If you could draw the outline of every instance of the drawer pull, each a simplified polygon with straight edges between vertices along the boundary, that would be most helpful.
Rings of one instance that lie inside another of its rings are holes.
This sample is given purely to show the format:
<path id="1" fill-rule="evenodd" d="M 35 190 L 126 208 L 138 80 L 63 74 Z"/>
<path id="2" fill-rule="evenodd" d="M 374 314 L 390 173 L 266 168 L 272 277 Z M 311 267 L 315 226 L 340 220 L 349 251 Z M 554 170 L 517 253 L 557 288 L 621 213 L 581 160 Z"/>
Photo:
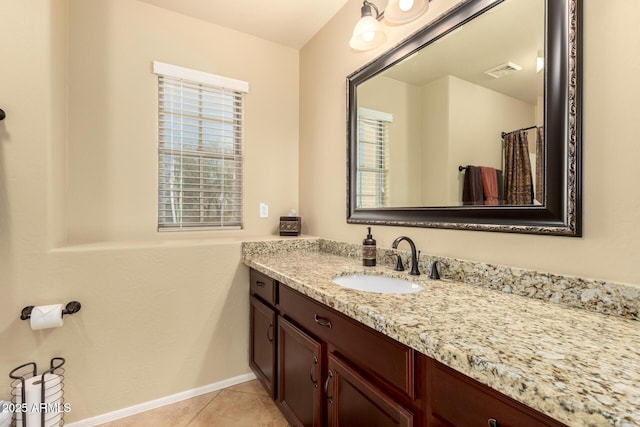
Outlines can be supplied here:
<path id="1" fill-rule="evenodd" d="M 312 366 L 311 366 L 309 374 L 312 385 L 313 383 L 314 388 L 317 388 L 318 386 L 318 382 L 313 377 L 314 370 L 317 364 L 318 364 L 318 360 L 317 356 L 314 356 Z"/>
<path id="2" fill-rule="evenodd" d="M 488 426 L 491 427 L 499 427 L 499 425 L 496 419 L 489 419 L 488 422 Z"/>
<path id="3" fill-rule="evenodd" d="M 316 314 L 315 313 L 314 318 L 315 322 L 319 325 L 331 329 L 332 327 L 332 323 L 328 320 L 324 318 L 320 317 Z"/>
<path id="4" fill-rule="evenodd" d="M 270 323 L 267 329 L 267 338 L 269 342 L 273 342 L 274 339 L 273 334 L 273 322 L 270 322 Z"/>
<path id="5" fill-rule="evenodd" d="M 259 287 L 265 287 L 265 283 L 260 281 L 256 281 L 256 285 Z"/>
<path id="6" fill-rule="evenodd" d="M 324 393 L 326 397 L 327 395 L 327 400 L 329 404 L 332 404 L 333 400 L 332 396 L 329 396 L 328 393 L 329 381 L 332 379 L 333 375 L 332 371 L 330 370 L 329 370 L 327 378 L 324 385 Z"/>

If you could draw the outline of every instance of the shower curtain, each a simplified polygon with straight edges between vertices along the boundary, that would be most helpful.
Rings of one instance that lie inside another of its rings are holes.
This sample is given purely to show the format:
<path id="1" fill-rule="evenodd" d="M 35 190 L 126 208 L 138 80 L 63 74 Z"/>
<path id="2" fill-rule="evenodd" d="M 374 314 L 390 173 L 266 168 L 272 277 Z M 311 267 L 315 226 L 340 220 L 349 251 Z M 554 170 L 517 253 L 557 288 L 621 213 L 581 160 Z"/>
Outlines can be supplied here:
<path id="1" fill-rule="evenodd" d="M 529 205 L 533 203 L 533 195 L 532 174 L 528 146 L 527 132 L 523 130 L 519 130 L 508 134 L 504 137 L 505 151 L 504 191 L 505 205 Z"/>

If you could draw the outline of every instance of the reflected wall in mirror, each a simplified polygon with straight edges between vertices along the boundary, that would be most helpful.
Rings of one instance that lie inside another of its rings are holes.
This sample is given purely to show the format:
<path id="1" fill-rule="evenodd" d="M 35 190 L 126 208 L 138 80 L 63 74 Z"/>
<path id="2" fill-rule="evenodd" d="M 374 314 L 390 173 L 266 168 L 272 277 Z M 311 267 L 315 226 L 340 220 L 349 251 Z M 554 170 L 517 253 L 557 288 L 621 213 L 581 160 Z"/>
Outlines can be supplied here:
<path id="1" fill-rule="evenodd" d="M 466 24 L 463 29 L 449 33 L 433 44 L 371 78 L 357 87 L 358 111 L 358 154 L 357 177 L 360 194 L 356 207 L 419 206 L 458 206 L 463 204 L 504 204 L 504 194 L 513 192 L 528 193 L 530 197 L 508 197 L 509 204 L 534 204 L 535 186 L 542 187 L 533 177 L 536 161 L 544 154 L 541 144 L 536 144 L 536 126 L 543 126 L 543 73 L 538 64 L 544 62 L 544 0 L 510 0 Z M 501 134 L 525 128 L 533 128 L 516 142 L 512 134 L 503 138 Z M 518 148 L 526 146 L 520 157 L 504 155 L 518 150 L 505 150 L 505 142 Z M 485 181 L 490 185 L 484 185 L 479 171 L 472 166 L 485 167 Z M 516 178 L 505 180 L 507 167 Z M 496 190 L 495 198 L 483 194 L 492 189 Z M 539 145 L 542 153 L 535 151 Z"/>
<path id="2" fill-rule="evenodd" d="M 567 0 L 469 0 L 348 77 L 349 155 L 348 222 L 570 235 L 580 235 L 580 131 L 579 2 Z"/>

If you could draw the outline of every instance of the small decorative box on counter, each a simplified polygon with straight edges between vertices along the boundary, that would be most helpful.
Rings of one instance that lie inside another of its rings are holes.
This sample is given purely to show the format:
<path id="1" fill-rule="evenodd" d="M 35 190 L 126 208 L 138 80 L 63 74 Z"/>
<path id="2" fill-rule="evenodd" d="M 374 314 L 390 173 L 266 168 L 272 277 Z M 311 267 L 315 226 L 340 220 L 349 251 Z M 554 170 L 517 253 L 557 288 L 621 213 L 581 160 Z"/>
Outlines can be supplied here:
<path id="1" fill-rule="evenodd" d="M 280 216 L 280 225 L 279 229 L 280 233 L 280 236 L 297 236 L 301 234 L 301 217 L 297 216 Z"/>

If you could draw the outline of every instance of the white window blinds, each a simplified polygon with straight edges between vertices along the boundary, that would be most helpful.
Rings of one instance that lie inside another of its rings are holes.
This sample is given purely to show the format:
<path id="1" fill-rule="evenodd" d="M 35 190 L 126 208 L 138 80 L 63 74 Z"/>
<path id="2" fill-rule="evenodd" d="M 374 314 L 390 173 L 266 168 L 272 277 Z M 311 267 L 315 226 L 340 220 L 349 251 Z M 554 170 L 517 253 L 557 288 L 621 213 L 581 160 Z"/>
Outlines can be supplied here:
<path id="1" fill-rule="evenodd" d="M 170 65 L 154 62 L 154 70 L 159 80 L 159 127 L 158 230 L 167 230 L 203 228 L 242 228 L 242 181 L 243 95 L 249 89 L 246 83 L 222 77 Z"/>
<path id="2" fill-rule="evenodd" d="M 362 108 L 358 110 L 358 168 L 357 173 L 358 197 L 357 206 L 363 208 L 373 208 L 384 207 L 388 205 L 388 159 L 389 125 L 393 120 L 390 114 Z"/>

